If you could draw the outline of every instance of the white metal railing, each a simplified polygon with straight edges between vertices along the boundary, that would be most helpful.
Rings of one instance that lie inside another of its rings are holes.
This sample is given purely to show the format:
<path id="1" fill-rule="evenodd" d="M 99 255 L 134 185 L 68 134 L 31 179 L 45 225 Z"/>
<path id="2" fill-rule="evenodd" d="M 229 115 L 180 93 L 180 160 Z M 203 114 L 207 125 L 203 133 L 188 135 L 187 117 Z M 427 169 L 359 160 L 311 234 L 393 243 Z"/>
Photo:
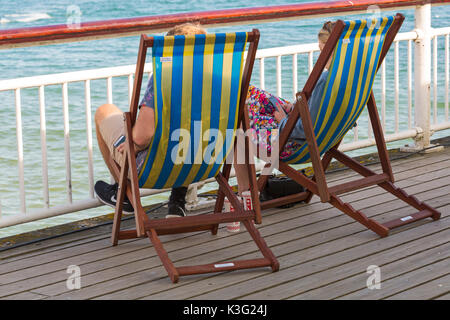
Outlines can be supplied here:
<path id="1" fill-rule="evenodd" d="M 123 66 L 30 77 L 0 81 L 0 91 L 13 91 L 15 96 L 16 127 L 19 180 L 19 197 L 21 214 L 0 218 L 0 227 L 9 226 L 95 207 L 101 205 L 94 195 L 94 170 L 92 129 L 91 80 L 106 79 L 106 101 L 113 104 L 113 78 L 128 77 L 128 103 L 131 98 L 135 65 Z M 433 131 L 450 129 L 449 112 L 449 43 L 450 27 L 435 29 L 431 29 L 429 20 L 430 9 L 429 4 L 416 8 L 416 27 L 414 31 L 398 34 L 394 42 L 393 63 L 394 82 L 394 122 L 388 122 L 386 115 L 386 61 L 380 68 L 380 89 L 376 99 L 380 104 L 381 110 L 380 115 L 387 142 L 409 138 L 413 138 L 421 148 L 429 146 L 429 138 Z M 40 131 L 42 166 L 43 203 L 41 208 L 29 213 L 26 205 L 24 167 L 24 145 L 23 147 L 21 92 L 25 88 L 38 88 L 40 120 Z M 50 205 L 47 146 L 46 107 L 45 91 L 47 86 L 61 85 L 64 129 L 65 173 L 66 204 L 54 206 Z M 86 200 L 73 201 L 69 116 L 69 83 L 84 82 L 87 156 L 89 187 Z M 318 44 L 301 44 L 291 46 L 258 50 L 256 58 L 259 66 L 259 86 L 264 89 L 266 80 L 266 65 L 268 60 L 275 59 L 276 94 L 283 97 L 283 91 L 288 85 L 283 86 L 283 70 L 282 57 L 291 57 L 292 64 L 288 68 L 292 70 L 290 90 L 294 93 L 298 91 L 298 58 L 303 55 L 307 55 L 307 69 L 309 74 L 312 70 L 315 53 L 319 51 Z M 357 127 L 354 128 L 352 141 L 345 141 L 340 148 L 345 151 L 372 146 L 375 142 L 367 117 L 362 116 Z M 406 129 L 400 129 L 400 70 L 399 66 L 400 56 L 400 43 L 406 43 L 406 53 L 401 56 L 406 57 L 407 75 L 406 85 L 407 103 L 402 107 L 407 109 L 408 125 Z M 445 79 L 444 98 L 445 112 L 443 121 L 438 122 L 438 49 L 438 40 L 444 37 Z M 431 81 L 426 82 L 432 68 L 433 72 L 433 94 L 432 99 L 429 94 Z M 167 190 L 142 190 L 142 195 L 151 195 Z M 427 50 L 426 43 L 433 40 L 433 51 L 431 55 L 431 45 Z M 146 73 L 151 72 L 151 63 L 145 65 Z M 434 119 L 429 122 L 432 111 Z M 386 128 L 393 128 L 389 134 Z M 415 52 L 413 61 L 413 43 Z M 361 123 L 367 124 L 366 129 Z M 0 217 L 2 209 L 0 202 Z M 423 28 L 429 32 L 422 32 Z M 425 49 L 422 47 L 425 40 Z"/>

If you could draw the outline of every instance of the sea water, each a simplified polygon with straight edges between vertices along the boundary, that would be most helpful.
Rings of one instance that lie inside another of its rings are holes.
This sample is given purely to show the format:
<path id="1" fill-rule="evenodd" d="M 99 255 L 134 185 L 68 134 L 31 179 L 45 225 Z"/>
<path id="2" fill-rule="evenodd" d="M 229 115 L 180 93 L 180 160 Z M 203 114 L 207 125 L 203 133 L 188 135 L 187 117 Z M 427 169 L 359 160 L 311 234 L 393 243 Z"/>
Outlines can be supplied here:
<path id="1" fill-rule="evenodd" d="M 141 0 L 129 1 L 117 0 L 79 1 L 55 0 L 46 2 L 30 0 L 13 1 L 0 0 L 0 32 L 7 29 L 158 15 L 224 9 L 274 5 L 273 1 L 263 0 L 250 2 L 241 0 L 191 0 L 147 1 Z M 0 50 L 0 80 L 134 64 L 137 56 L 139 36 L 12 49 Z M 2 139 L 0 146 L 0 211 L 3 218 L 20 213 L 20 208 L 17 157 L 16 123 L 14 91 L 0 92 L 0 135 Z M 26 203 L 27 213 L 44 207 L 43 193 L 38 88 L 21 89 Z M 62 88 L 58 85 L 45 88 L 50 207 L 67 203 L 62 101 Z M 73 201 L 89 198 L 85 120 L 84 83 L 69 83 L 70 143 Z M 209 28 L 207 32 L 249 31 L 253 28 L 259 28 L 261 35 L 259 48 L 268 48 L 316 42 L 318 31 L 326 19 L 316 18 L 290 21 L 285 21 L 217 28 Z M 102 206 L 96 208 L 0 230 L 0 237 L 112 212 L 112 209 Z M 406 42 L 400 43 L 400 130 L 408 128 L 407 103 L 407 83 Z M 392 123 L 394 116 L 393 49 L 386 58 L 386 122 Z M 442 37 L 438 44 L 439 57 L 438 68 L 438 117 L 444 117 L 444 42 Z M 125 78 L 113 79 L 113 102 L 125 111 L 128 107 L 128 84 Z M 284 57 L 282 61 L 282 97 L 292 101 L 292 86 L 291 57 Z M 96 108 L 106 102 L 106 80 L 95 80 L 91 82 L 92 118 Z M 97 146 L 95 132 L 93 132 L 94 156 L 94 181 L 101 180 L 109 181 L 110 177 Z M 450 15 L 450 6 L 432 7 L 432 28 L 449 27 Z M 265 88 L 271 92 L 276 92 L 275 69 L 275 59 L 266 59 L 265 72 Z M 308 74 L 306 54 L 298 57 L 298 89 L 302 88 Z M 414 9 L 380 13 L 386 15 L 401 12 L 407 17 L 400 32 L 411 31 L 414 27 Z M 377 12 L 373 10 L 364 15 L 343 15 L 332 19 L 353 19 L 373 17 Z M 165 193 L 146 198 L 144 204 L 166 201 L 169 195 Z M 255 64 L 252 83 L 259 85 L 259 64 Z M 281 0 L 276 5 L 311 1 L 291 1 Z M 375 83 L 375 93 L 380 90 L 380 74 Z M 387 127 L 386 131 L 391 134 L 395 128 Z M 361 138 L 368 134 L 360 130 Z"/>

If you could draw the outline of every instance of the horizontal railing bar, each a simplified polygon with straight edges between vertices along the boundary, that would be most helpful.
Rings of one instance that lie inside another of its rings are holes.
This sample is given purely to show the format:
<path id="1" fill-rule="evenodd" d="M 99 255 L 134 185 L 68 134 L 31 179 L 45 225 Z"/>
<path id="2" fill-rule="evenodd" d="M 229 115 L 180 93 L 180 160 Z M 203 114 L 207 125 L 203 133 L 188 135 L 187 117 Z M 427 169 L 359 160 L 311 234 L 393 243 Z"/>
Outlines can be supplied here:
<path id="1" fill-rule="evenodd" d="M 18 214 L 8 217 L 3 216 L 0 220 L 0 228 L 3 228 L 16 225 L 66 214 L 98 207 L 105 205 L 96 198 L 90 198 L 92 199 L 77 200 L 68 205 L 56 205 L 49 208 L 36 209 L 26 214 Z M 172 190 L 169 188 L 165 189 L 140 189 L 140 196 L 145 197 L 166 192 Z M 255 167 L 258 173 L 264 167 L 264 163 L 256 163 Z M 216 182 L 216 178 L 211 178 L 204 180 L 205 184 L 209 183 Z M 230 178 L 235 177 L 235 172 L 233 168 L 230 173 Z"/>
<path id="2" fill-rule="evenodd" d="M 87 199 L 75 201 L 68 205 L 56 205 L 49 208 L 36 209 L 32 211 L 27 214 L 17 214 L 10 217 L 3 216 L 0 220 L 0 228 L 12 226 L 37 220 L 48 218 L 70 213 L 94 208 L 99 207 L 105 205 L 95 198 L 91 198 Z M 141 190 L 141 197 L 149 196 L 171 190 L 169 189 L 165 189 L 163 190 Z"/>
<path id="3" fill-rule="evenodd" d="M 439 131 L 443 130 L 450 129 L 450 121 L 446 121 L 448 122 L 444 122 L 435 124 L 431 124 L 430 128 L 431 128 L 432 131 Z"/>
<path id="4" fill-rule="evenodd" d="M 260 7 L 240 8 L 220 10 L 141 17 L 108 20 L 102 21 L 86 22 L 75 25 L 65 24 L 26 28 L 3 30 L 0 36 L 0 49 L 79 41 L 138 35 L 145 32 L 159 33 L 167 30 L 178 24 L 188 22 L 198 22 L 207 27 L 216 27 L 270 22 L 275 21 L 299 19 L 309 19 L 313 17 L 332 16 L 348 14 L 366 13 L 369 6 L 374 4 L 381 11 L 399 8 L 410 8 L 427 3 L 434 5 L 442 5 L 450 2 L 450 0 L 380 0 L 376 1 L 370 0 L 362 0 L 344 1 L 340 0 L 270 6 Z"/>
<path id="5" fill-rule="evenodd" d="M 0 91 L 13 90 L 17 88 L 26 88 L 51 85 L 57 85 L 66 82 L 68 83 L 89 80 L 103 79 L 112 76 L 120 77 L 121 76 L 127 76 L 135 72 L 135 65 L 122 66 L 105 68 L 93 69 L 70 72 L 27 77 L 3 80 L 0 81 Z M 144 72 L 149 72 L 152 70 L 151 63 L 147 63 L 145 66 Z"/>
<path id="6" fill-rule="evenodd" d="M 450 27 L 445 27 L 441 28 L 432 28 L 431 31 L 431 36 L 435 36 L 444 35 L 450 34 Z"/>
<path id="7" fill-rule="evenodd" d="M 110 77 L 116 77 L 127 76 L 135 72 L 135 65 L 126 65 L 124 66 L 112 67 L 77 71 L 20 78 L 0 80 L 0 91 L 3 91 L 26 88 L 60 84 L 64 82 L 68 83 L 82 81 L 104 79 Z M 309 44 L 304 44 L 264 49 L 259 49 L 256 55 L 256 59 L 258 59 L 307 53 L 320 50 L 317 43 L 311 43 Z M 413 40 L 417 39 L 417 32 L 406 32 L 397 35 L 395 41 Z M 144 72 L 152 72 L 152 66 L 150 62 L 145 65 Z M 450 28 L 441 28 L 445 30 Z"/>
<path id="8" fill-rule="evenodd" d="M 418 36 L 417 32 L 413 31 L 409 31 L 409 32 L 398 33 L 394 39 L 394 42 L 400 41 L 411 40 L 415 40 L 419 37 Z M 434 29 L 437 30 L 441 30 L 439 29 Z"/>
<path id="9" fill-rule="evenodd" d="M 306 44 L 294 45 L 288 46 L 263 49 L 258 49 L 255 59 L 265 58 L 274 58 L 280 56 L 285 56 L 289 55 L 307 53 L 315 51 L 319 51 L 319 47 L 317 43 L 309 43 L 311 44 Z M 280 54 L 280 49 L 282 50 Z"/>
<path id="10" fill-rule="evenodd" d="M 351 151 L 356 149 L 360 149 L 376 145 L 376 142 L 374 138 L 369 138 L 371 139 L 360 140 L 348 143 L 342 144 L 340 145 L 339 150 L 343 152 L 347 151 Z M 422 130 L 419 128 L 407 130 L 392 134 L 388 134 L 384 136 L 386 142 L 390 142 L 409 138 L 413 138 L 417 136 Z"/>

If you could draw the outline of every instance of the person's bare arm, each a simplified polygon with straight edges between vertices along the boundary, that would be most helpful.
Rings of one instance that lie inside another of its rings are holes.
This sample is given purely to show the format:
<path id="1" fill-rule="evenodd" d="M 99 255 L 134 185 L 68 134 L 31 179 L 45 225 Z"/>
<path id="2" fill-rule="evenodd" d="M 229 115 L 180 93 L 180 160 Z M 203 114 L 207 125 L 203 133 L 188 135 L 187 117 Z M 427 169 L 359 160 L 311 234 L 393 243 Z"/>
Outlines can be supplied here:
<path id="1" fill-rule="evenodd" d="M 279 123 L 287 116 L 286 111 L 287 110 L 283 108 L 285 107 L 281 107 L 277 105 L 276 106 L 277 110 L 273 113 L 275 120 Z M 292 106 L 290 103 L 289 111 L 291 110 Z"/>
<path id="2" fill-rule="evenodd" d="M 146 148 L 150 142 L 154 134 L 155 128 L 154 109 L 147 107 L 141 107 L 135 124 L 132 130 L 133 140 L 135 146 L 136 152 L 140 151 Z M 124 152 L 125 144 L 122 144 L 116 149 L 120 152 Z"/>

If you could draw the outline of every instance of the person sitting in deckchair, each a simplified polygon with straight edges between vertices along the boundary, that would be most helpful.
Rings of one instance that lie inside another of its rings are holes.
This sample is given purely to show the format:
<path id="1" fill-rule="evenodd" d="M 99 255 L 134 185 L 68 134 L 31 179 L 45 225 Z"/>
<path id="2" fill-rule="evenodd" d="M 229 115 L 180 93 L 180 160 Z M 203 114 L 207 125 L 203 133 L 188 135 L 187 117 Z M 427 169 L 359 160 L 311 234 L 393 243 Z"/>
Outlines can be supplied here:
<path id="1" fill-rule="evenodd" d="M 124 145 L 125 139 L 123 113 L 115 104 L 104 104 L 97 109 L 95 115 L 95 121 L 98 144 L 103 157 L 111 173 L 113 172 L 107 160 L 109 154 L 122 168 L 124 161 Z M 154 134 L 155 128 L 155 123 L 153 93 L 153 78 L 151 75 L 143 98 L 139 105 L 139 113 L 137 119 L 136 124 L 133 128 L 133 140 L 137 154 L 136 155 L 136 162 L 138 175 L 143 164 L 148 152 L 148 147 Z M 179 217 L 185 216 L 185 196 L 187 191 L 187 187 L 179 187 L 172 189 L 168 205 L 168 213 L 165 217 Z M 94 187 L 97 198 L 104 204 L 114 207 L 116 206 L 116 197 L 118 185 L 117 181 L 112 185 L 100 180 L 98 180 Z M 181 35 L 206 34 L 205 30 L 197 24 L 190 23 L 187 23 L 176 26 L 168 31 L 167 35 Z M 127 197 L 123 204 L 123 212 L 133 213 L 134 209 Z"/>
<path id="2" fill-rule="evenodd" d="M 283 129 L 287 121 L 290 112 L 293 106 L 290 102 L 275 96 L 266 91 L 251 85 L 250 84 L 246 102 L 248 110 L 251 128 L 254 130 L 253 141 L 260 150 L 264 147 L 269 154 L 272 148 L 271 143 L 272 130 L 278 130 L 279 135 Z M 328 74 L 328 69 L 331 63 L 331 58 L 330 58 L 313 91 L 309 103 L 309 107 L 313 123 L 317 116 L 320 105 L 320 101 L 324 90 Z M 305 142 L 306 138 L 301 119 L 299 119 L 296 124 L 286 144 L 281 153 L 281 159 L 287 158 Z M 234 165 L 238 182 L 238 188 L 239 194 L 249 189 L 249 184 L 244 166 L 235 161 Z M 322 50 L 329 37 L 336 22 L 327 21 L 318 33 L 319 48 Z"/>

